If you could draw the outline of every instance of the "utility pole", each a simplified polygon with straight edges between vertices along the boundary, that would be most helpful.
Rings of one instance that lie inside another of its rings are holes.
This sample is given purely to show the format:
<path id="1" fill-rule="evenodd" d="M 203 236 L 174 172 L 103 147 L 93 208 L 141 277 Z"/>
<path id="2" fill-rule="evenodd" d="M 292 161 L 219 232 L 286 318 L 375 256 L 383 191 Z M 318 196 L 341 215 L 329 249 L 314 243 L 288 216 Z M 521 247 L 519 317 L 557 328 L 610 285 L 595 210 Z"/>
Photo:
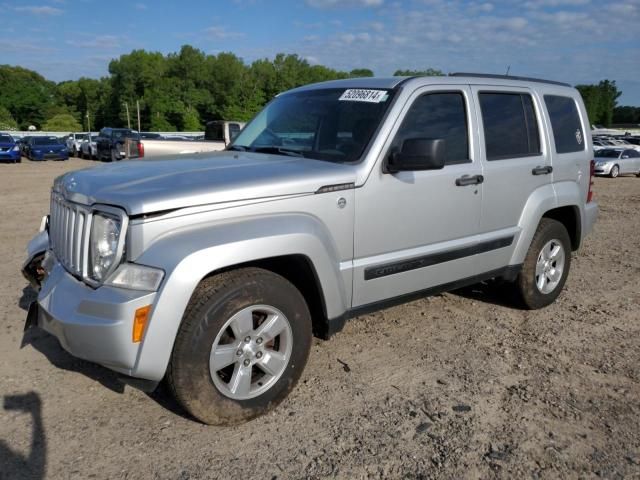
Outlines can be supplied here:
<path id="1" fill-rule="evenodd" d="M 139 132 L 141 131 L 140 112 L 139 100 L 136 100 L 137 111 L 137 115 L 138 131 Z"/>
<path id="2" fill-rule="evenodd" d="M 510 69 L 510 65 L 508 65 L 506 72 L 506 74 L 504 75 L 508 76 L 509 74 Z"/>
<path id="3" fill-rule="evenodd" d="M 90 139 L 91 130 L 90 127 L 90 119 L 89 110 L 87 109 L 86 117 L 87 119 L 87 128 L 89 136 L 89 141 Z"/>
<path id="4" fill-rule="evenodd" d="M 125 102 L 126 113 L 127 117 L 127 122 L 129 130 L 131 128 L 130 119 L 130 115 L 129 111 L 128 104 L 129 103 Z"/>

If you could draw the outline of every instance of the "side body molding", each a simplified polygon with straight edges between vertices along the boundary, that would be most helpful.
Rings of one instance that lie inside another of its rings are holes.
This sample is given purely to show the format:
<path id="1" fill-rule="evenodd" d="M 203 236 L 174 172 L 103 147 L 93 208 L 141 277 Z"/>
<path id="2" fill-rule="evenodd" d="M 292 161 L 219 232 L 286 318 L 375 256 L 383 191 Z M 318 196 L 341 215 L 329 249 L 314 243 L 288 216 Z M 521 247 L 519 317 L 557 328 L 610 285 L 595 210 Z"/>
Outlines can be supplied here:
<path id="1" fill-rule="evenodd" d="M 165 279 L 157 297 L 159 302 L 154 306 L 149 328 L 140 348 L 133 375 L 150 380 L 159 380 L 163 377 L 169 362 L 174 342 L 183 314 L 193 292 L 199 282 L 211 272 L 231 266 L 267 258 L 294 254 L 303 255 L 310 260 L 320 284 L 328 318 L 339 317 L 349 308 L 351 300 L 351 269 L 340 270 L 340 259 L 334 240 L 323 223 L 315 217 L 303 214 L 278 214 L 269 216 L 247 217 L 233 223 L 213 224 L 203 224 L 172 231 L 156 241 L 135 261 L 141 264 L 159 267 L 165 269 Z"/>

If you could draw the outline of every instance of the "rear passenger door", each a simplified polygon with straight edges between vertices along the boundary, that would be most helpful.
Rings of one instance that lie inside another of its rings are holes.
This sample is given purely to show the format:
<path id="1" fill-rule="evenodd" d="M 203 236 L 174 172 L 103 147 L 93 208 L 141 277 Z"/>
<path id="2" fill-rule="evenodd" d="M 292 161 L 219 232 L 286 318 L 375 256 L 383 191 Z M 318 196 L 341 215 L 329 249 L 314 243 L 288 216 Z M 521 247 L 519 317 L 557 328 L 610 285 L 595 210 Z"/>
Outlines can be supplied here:
<path id="1" fill-rule="evenodd" d="M 480 271 L 487 272 L 508 265 L 520 233 L 519 222 L 528 199 L 538 191 L 545 189 L 541 194 L 553 201 L 554 197 L 552 186 L 552 166 L 542 121 L 540 101 L 534 93 L 527 88 L 486 86 L 473 86 L 477 109 L 484 176 L 484 184 L 480 231 L 486 233 L 507 247 L 489 251 L 478 258 Z"/>

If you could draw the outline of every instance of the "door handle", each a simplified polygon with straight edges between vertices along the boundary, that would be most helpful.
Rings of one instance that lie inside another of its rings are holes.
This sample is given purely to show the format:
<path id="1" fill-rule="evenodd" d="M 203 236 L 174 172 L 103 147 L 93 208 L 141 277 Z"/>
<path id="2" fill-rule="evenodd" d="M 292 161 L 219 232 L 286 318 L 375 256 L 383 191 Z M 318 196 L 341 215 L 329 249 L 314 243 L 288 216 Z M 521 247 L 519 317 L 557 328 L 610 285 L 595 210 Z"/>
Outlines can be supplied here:
<path id="1" fill-rule="evenodd" d="M 476 175 L 472 176 L 468 175 L 464 175 L 461 177 L 457 178 L 455 182 L 456 186 L 463 186 L 474 185 L 483 183 L 484 179 L 483 175 Z"/>
<path id="2" fill-rule="evenodd" d="M 535 175 L 543 175 L 552 173 L 554 167 L 550 166 L 538 166 L 534 168 L 533 167 L 532 174 Z"/>

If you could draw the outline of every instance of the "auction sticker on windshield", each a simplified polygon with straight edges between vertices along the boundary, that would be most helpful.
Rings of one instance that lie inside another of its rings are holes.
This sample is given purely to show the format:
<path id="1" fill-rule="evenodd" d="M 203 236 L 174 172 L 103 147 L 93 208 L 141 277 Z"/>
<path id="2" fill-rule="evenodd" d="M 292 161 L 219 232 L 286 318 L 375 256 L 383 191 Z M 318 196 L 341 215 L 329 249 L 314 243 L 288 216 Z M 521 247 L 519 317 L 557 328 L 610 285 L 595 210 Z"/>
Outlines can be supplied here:
<path id="1" fill-rule="evenodd" d="M 379 103 L 387 99 L 387 92 L 383 90 L 355 89 L 348 89 L 343 93 L 339 99 L 341 101 L 354 101 L 374 103 Z"/>

